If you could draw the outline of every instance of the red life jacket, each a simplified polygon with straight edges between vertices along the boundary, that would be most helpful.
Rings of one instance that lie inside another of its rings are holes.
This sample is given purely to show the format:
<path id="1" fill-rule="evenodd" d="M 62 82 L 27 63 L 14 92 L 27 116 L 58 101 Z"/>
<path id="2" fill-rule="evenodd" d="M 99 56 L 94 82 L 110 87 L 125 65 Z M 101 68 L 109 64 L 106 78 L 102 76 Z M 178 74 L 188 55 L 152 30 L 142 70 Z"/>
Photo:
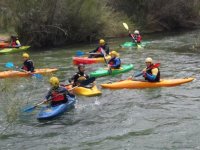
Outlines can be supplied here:
<path id="1" fill-rule="evenodd" d="M 14 41 L 12 41 L 11 46 L 14 47 L 16 46 L 16 42 Z"/>
<path id="2" fill-rule="evenodd" d="M 22 69 L 26 71 L 28 71 L 28 70 L 27 66 L 23 66 Z"/>
<path id="3" fill-rule="evenodd" d="M 56 102 L 60 101 L 64 101 L 66 99 L 65 94 L 57 92 L 58 91 L 52 91 L 52 101 Z"/>

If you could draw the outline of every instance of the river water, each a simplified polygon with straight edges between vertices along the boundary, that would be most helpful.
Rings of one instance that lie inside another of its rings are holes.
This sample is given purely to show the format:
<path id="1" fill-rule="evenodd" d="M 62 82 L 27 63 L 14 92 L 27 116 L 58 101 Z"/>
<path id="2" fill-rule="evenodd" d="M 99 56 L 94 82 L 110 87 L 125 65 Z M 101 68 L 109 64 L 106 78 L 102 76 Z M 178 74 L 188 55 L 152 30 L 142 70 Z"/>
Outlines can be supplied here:
<path id="1" fill-rule="evenodd" d="M 200 91 L 200 77 L 199 73 L 200 63 L 200 48 L 197 47 L 197 42 L 200 41 L 198 35 L 200 31 L 167 33 L 144 36 L 143 39 L 151 42 L 143 49 L 128 49 L 120 51 L 122 63 L 133 63 L 135 67 L 134 71 L 112 77 L 97 78 L 97 84 L 103 95 L 96 97 L 89 97 L 77 96 L 77 103 L 75 109 L 71 110 L 61 117 L 57 119 L 45 122 L 38 122 L 36 116 L 40 109 L 39 108 L 30 113 L 21 113 L 20 111 L 24 106 L 33 104 L 41 101 L 49 88 L 48 80 L 51 76 L 46 76 L 41 80 L 30 78 L 0 79 L 0 150 L 18 150 L 22 149 L 35 150 L 47 150 L 51 149 L 68 150 L 134 150 L 132 149 L 141 150 L 196 150 L 200 149 Z M 144 61 L 146 57 L 152 57 L 155 62 L 160 62 L 161 78 L 176 78 L 195 77 L 195 81 L 180 86 L 167 88 L 141 89 L 127 89 L 117 90 L 101 89 L 100 84 L 103 83 L 124 79 L 145 67 Z M 54 74 L 59 77 L 61 81 L 67 83 L 68 78 L 72 76 L 76 71 L 77 67 L 72 65 L 72 58 L 78 50 L 88 51 L 93 49 L 97 45 L 92 44 L 88 45 L 76 45 L 69 47 L 42 51 L 34 50 L 29 51 L 31 58 L 34 62 L 37 68 L 48 68 L 55 67 L 60 69 Z M 6 70 L 4 64 L 10 61 L 17 65 L 22 64 L 21 53 L 5 55 L 0 55 L 0 70 Z M 122 38 L 118 39 L 109 39 L 111 49 L 117 49 L 119 44 L 131 40 L 127 38 Z M 87 72 L 93 71 L 99 67 L 104 67 L 103 64 L 86 65 Z"/>

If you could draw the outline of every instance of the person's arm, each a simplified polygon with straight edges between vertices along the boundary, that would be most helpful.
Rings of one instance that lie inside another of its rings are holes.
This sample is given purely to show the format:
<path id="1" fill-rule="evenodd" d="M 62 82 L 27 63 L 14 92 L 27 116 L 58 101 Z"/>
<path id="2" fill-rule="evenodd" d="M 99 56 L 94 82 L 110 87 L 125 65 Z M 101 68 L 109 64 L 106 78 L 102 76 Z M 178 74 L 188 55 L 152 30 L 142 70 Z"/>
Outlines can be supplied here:
<path id="1" fill-rule="evenodd" d="M 113 65 L 112 66 L 112 67 L 116 67 L 120 65 L 121 63 L 120 59 L 118 58 L 116 58 Z"/>
<path id="2" fill-rule="evenodd" d="M 34 72 L 34 66 L 32 61 L 29 62 L 30 68 L 30 72 Z"/>
<path id="3" fill-rule="evenodd" d="M 154 68 L 153 70 L 152 68 L 152 74 L 150 74 L 146 73 L 146 78 L 150 81 L 155 81 L 156 77 L 158 73 L 158 68 Z"/>
<path id="4" fill-rule="evenodd" d="M 45 97 L 45 101 L 48 101 L 51 96 L 51 91 L 50 89 Z"/>
<path id="5" fill-rule="evenodd" d="M 89 52 L 90 53 L 96 53 L 98 51 L 99 47 L 97 47 L 97 48 Z"/>
<path id="6" fill-rule="evenodd" d="M 106 43 L 105 47 L 105 51 L 108 56 L 110 51 L 109 48 L 109 47 Z"/>

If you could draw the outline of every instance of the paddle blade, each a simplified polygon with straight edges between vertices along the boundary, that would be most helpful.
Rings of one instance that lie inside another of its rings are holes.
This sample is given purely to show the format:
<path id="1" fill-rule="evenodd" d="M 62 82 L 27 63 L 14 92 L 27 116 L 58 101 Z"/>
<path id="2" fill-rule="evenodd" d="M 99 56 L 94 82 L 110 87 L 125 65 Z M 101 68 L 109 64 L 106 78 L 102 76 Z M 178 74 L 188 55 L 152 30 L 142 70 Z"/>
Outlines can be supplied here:
<path id="1" fill-rule="evenodd" d="M 89 84 L 94 82 L 96 78 L 95 77 L 92 77 L 88 78 L 88 79 L 83 81 L 79 84 L 81 84 L 81 86 L 85 86 Z"/>
<path id="2" fill-rule="evenodd" d="M 9 68 L 13 68 L 14 66 L 15 65 L 11 62 L 7 62 L 5 65 L 5 67 Z"/>
<path id="3" fill-rule="evenodd" d="M 123 23 L 124 28 L 127 30 L 129 30 L 129 28 L 127 24 L 125 23 Z"/>
<path id="4" fill-rule="evenodd" d="M 33 74 L 32 76 L 38 79 L 42 79 L 44 77 L 40 74 Z"/>
<path id="5" fill-rule="evenodd" d="M 139 44 L 137 44 L 137 48 L 141 49 L 143 47 Z"/>
<path id="6" fill-rule="evenodd" d="M 85 53 L 79 50 L 76 52 L 76 56 L 83 56 Z"/>
<path id="7" fill-rule="evenodd" d="M 37 107 L 35 106 L 29 106 L 31 107 L 24 108 L 23 111 L 24 112 L 31 112 Z"/>

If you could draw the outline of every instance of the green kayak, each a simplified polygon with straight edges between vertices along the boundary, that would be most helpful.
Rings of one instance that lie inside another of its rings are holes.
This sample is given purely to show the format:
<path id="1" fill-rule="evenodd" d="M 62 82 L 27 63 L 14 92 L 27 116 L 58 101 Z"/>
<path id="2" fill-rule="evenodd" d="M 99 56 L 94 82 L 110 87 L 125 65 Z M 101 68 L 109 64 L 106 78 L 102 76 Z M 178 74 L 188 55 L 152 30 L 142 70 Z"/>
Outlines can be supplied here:
<path id="1" fill-rule="evenodd" d="M 1 50 L 0 49 L 0 54 L 5 54 L 18 52 L 26 50 L 31 47 L 29 46 L 22 46 L 18 48 L 5 48 Z"/>
<path id="2" fill-rule="evenodd" d="M 142 47 L 142 48 L 146 46 L 146 44 L 151 43 L 147 41 L 144 41 L 139 44 L 131 42 L 126 42 L 120 45 L 121 48 L 132 48 L 133 47 L 138 48 Z"/>
<path id="3" fill-rule="evenodd" d="M 113 69 L 110 71 L 109 72 L 108 68 L 101 68 L 96 71 L 90 73 L 90 77 L 99 77 L 111 75 L 114 75 L 122 73 L 127 72 L 133 69 L 133 64 L 123 64 L 120 69 Z"/>

